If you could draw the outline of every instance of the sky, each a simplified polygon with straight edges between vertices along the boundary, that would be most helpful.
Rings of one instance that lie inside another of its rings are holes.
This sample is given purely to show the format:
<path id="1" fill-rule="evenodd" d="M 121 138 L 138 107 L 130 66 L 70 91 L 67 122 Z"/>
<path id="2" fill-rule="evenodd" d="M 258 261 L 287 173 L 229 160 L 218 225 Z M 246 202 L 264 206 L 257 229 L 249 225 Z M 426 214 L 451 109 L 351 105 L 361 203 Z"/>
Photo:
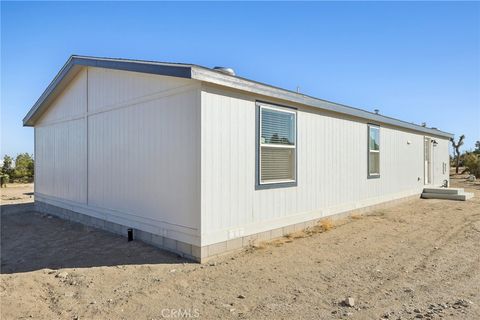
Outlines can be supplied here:
<path id="1" fill-rule="evenodd" d="M 397 2 L 247 3 L 73 2 L 7 2 L 1 1 L 1 133 L 0 156 L 26 152 L 33 153 L 33 128 L 22 127 L 22 119 L 71 54 L 191 63 L 211 67 L 220 65 L 234 68 L 237 74 L 243 77 L 292 90 L 299 86 L 301 93 L 371 111 L 378 108 L 381 114 L 419 124 L 423 123 L 457 135 L 466 134 L 465 150 L 472 149 L 476 140 L 480 140 L 480 2 Z"/>

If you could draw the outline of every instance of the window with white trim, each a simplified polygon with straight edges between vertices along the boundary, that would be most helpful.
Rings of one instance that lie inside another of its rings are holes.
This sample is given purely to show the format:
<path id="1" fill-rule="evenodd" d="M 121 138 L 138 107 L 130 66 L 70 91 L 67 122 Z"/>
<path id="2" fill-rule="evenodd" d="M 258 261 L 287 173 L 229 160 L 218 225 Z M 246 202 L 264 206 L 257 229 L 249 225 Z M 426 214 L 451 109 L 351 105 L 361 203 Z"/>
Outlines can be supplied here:
<path id="1" fill-rule="evenodd" d="M 258 104 L 259 111 L 258 130 L 259 134 L 257 143 L 258 151 L 258 185 L 290 184 L 296 182 L 296 111 L 292 109 L 264 104 Z"/>
<path id="2" fill-rule="evenodd" d="M 380 176 L 380 127 L 373 125 L 368 125 L 368 176 L 372 178 Z"/>

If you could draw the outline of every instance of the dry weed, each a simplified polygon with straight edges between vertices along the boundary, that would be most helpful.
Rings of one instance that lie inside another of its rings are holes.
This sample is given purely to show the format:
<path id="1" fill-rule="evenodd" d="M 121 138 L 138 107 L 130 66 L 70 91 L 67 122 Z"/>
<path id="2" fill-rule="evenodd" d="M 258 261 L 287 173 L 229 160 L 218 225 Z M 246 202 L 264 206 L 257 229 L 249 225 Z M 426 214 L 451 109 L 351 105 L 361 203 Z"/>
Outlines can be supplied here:
<path id="1" fill-rule="evenodd" d="M 258 250 L 262 250 L 267 248 L 267 243 L 264 241 L 256 241 L 254 242 L 253 242 L 252 246 L 253 248 Z"/>
<path id="2" fill-rule="evenodd" d="M 379 211 L 374 211 L 370 213 L 369 212 L 368 216 L 377 217 L 381 217 L 385 215 L 385 212 Z"/>
<path id="3" fill-rule="evenodd" d="M 304 238 L 308 236 L 304 230 L 300 230 L 302 231 L 296 231 L 292 233 L 286 235 L 285 237 L 289 239 L 295 239 Z"/>
<path id="4" fill-rule="evenodd" d="M 335 225 L 331 219 L 325 219 L 320 221 L 317 225 L 301 230 L 290 233 L 280 238 L 275 239 L 268 241 L 257 241 L 253 242 L 250 246 L 251 250 L 260 250 L 265 249 L 270 246 L 280 247 L 286 243 L 290 243 L 294 241 L 292 240 L 299 239 L 309 237 L 315 234 L 325 232 L 332 229 Z"/>
<path id="5" fill-rule="evenodd" d="M 331 230 L 334 226 L 334 224 L 332 220 L 330 219 L 325 219 L 320 222 L 321 229 L 322 227 L 323 231 L 326 231 Z"/>
<path id="6" fill-rule="evenodd" d="M 319 224 L 316 225 L 307 229 L 307 232 L 311 235 L 318 233 L 320 233 L 324 231 L 323 227 Z"/>
<path id="7" fill-rule="evenodd" d="M 268 244 L 272 245 L 276 247 L 279 247 L 283 245 L 288 242 L 292 242 L 290 241 L 288 241 L 286 237 L 281 237 L 283 238 L 280 238 L 270 241 Z"/>

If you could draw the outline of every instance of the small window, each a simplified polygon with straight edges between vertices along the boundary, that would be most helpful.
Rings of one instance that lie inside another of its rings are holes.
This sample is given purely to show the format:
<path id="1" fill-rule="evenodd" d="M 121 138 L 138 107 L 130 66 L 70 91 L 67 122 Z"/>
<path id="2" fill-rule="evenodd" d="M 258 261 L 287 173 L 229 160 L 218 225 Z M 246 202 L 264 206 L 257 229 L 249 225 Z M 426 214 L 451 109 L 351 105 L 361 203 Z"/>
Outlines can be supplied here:
<path id="1" fill-rule="evenodd" d="M 258 104 L 259 115 L 257 131 L 259 131 L 257 145 L 258 149 L 257 164 L 257 185 L 274 187 L 283 185 L 288 186 L 295 185 L 296 179 L 296 111 L 286 108 L 263 104 Z"/>
<path id="2" fill-rule="evenodd" d="M 380 127 L 373 125 L 368 125 L 368 177 L 373 178 L 380 177 Z"/>

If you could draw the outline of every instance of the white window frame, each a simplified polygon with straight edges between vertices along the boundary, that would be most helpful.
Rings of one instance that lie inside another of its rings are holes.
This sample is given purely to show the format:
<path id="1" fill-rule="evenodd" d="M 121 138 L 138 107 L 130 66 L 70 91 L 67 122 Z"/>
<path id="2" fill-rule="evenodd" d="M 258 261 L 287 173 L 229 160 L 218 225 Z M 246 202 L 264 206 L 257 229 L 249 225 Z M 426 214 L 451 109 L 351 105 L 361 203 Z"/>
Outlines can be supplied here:
<path id="1" fill-rule="evenodd" d="M 368 124 L 367 127 L 367 170 L 368 178 L 380 178 L 381 166 L 380 168 L 381 147 L 380 142 L 381 144 L 381 138 L 380 134 L 381 130 L 379 125 L 372 124 Z M 378 131 L 378 142 L 379 150 L 374 150 L 370 149 L 370 133 L 371 129 L 379 130 Z M 378 172 L 374 173 L 370 173 L 370 154 L 372 153 L 378 153 Z"/>
<path id="2" fill-rule="evenodd" d="M 257 167 L 257 188 L 268 187 L 285 187 L 296 186 L 297 178 L 297 110 L 286 107 L 257 102 L 258 114 L 258 135 L 256 143 L 257 145 L 257 156 L 258 160 Z M 262 143 L 262 110 L 266 109 L 273 110 L 279 112 L 289 113 L 294 115 L 293 145 L 265 143 Z M 294 156 L 293 179 L 283 179 L 262 181 L 261 162 L 262 164 L 262 147 L 279 148 L 286 148 L 294 150 Z"/>

